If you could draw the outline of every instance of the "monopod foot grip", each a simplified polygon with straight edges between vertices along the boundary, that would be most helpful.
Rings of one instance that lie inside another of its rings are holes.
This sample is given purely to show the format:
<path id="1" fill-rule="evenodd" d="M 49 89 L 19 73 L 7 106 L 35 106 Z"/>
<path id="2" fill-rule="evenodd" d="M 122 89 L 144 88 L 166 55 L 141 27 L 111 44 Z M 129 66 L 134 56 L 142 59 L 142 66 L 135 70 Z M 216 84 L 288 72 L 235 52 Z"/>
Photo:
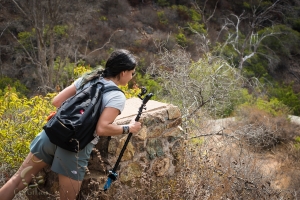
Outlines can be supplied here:
<path id="1" fill-rule="evenodd" d="M 116 172 L 110 171 L 109 172 L 109 173 L 107 181 L 105 185 L 104 186 L 104 191 L 107 191 L 110 187 L 112 183 L 112 182 L 116 180 L 118 175 Z"/>
<path id="2" fill-rule="evenodd" d="M 107 191 L 109 189 L 112 182 L 113 181 L 109 178 L 108 177 L 106 184 L 104 186 L 104 191 Z"/>

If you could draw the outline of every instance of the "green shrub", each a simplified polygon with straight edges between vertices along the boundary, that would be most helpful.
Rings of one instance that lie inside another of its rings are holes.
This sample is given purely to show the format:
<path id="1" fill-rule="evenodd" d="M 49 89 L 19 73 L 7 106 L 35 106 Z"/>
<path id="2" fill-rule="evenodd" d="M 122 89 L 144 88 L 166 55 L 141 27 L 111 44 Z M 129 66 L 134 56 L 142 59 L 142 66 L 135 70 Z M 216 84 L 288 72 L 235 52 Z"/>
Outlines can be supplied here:
<path id="1" fill-rule="evenodd" d="M 185 35 L 184 33 L 178 33 L 176 36 L 176 40 L 179 45 L 183 47 L 186 47 L 188 44 L 188 40 Z"/>
<path id="2" fill-rule="evenodd" d="M 162 25 L 167 25 L 168 23 L 168 21 L 165 15 L 164 11 L 158 11 L 157 14 L 159 21 L 159 23 L 164 24 Z"/>
<path id="3" fill-rule="evenodd" d="M 179 17 L 184 20 L 189 21 L 196 22 L 200 22 L 202 18 L 200 14 L 195 9 L 186 7 L 187 6 L 181 5 L 174 5 L 173 4 L 172 9 L 177 11 Z"/>
<path id="4" fill-rule="evenodd" d="M 67 36 L 67 32 L 68 26 L 66 25 L 56 25 L 54 28 L 54 33 L 58 36 Z"/>
<path id="5" fill-rule="evenodd" d="M 286 25 L 278 25 L 271 28 L 267 28 L 259 31 L 259 34 L 272 33 L 281 33 L 279 34 L 278 34 L 273 37 L 266 37 L 262 42 L 262 47 L 267 46 L 268 48 L 274 50 L 277 55 L 284 56 L 290 56 L 293 54 L 299 54 L 300 52 L 300 33 L 294 30 Z"/>
<path id="6" fill-rule="evenodd" d="M 151 76 L 147 74 L 145 75 L 140 74 L 142 73 L 137 73 L 136 77 L 135 78 L 136 81 L 135 82 L 139 87 L 144 86 L 149 91 L 147 92 L 151 92 L 155 94 L 152 99 L 156 99 L 156 94 L 160 93 L 158 92 L 163 88 L 160 85 L 159 81 L 155 80 L 150 77 Z"/>
<path id="7" fill-rule="evenodd" d="M 286 115 L 290 113 L 290 111 L 289 107 L 284 104 L 284 103 L 280 101 L 276 98 L 271 98 L 271 99 L 259 97 L 260 98 L 254 99 L 253 98 L 251 102 L 245 102 L 245 103 L 240 105 L 239 107 L 248 106 L 252 106 L 254 107 L 270 114 L 273 116 L 277 116 Z"/>
<path id="8" fill-rule="evenodd" d="M 245 63 L 245 66 L 243 70 L 243 75 L 248 78 L 256 77 L 257 78 L 261 79 L 265 78 L 269 78 L 268 73 L 267 67 L 268 65 L 267 61 L 263 58 L 256 54 L 251 58 L 247 60 L 247 63 Z"/>
<path id="9" fill-rule="evenodd" d="M 27 49 L 31 49 L 33 48 L 32 45 L 31 41 L 34 37 L 34 31 L 30 32 L 26 32 L 28 31 L 24 32 L 19 32 L 18 35 L 19 42 L 21 45 Z"/>
<path id="10" fill-rule="evenodd" d="M 189 10 L 186 6 L 180 5 L 179 5 L 175 8 L 177 8 L 178 15 L 184 20 L 190 20 L 190 17 Z"/>
<path id="11" fill-rule="evenodd" d="M 200 22 L 192 22 L 187 24 L 191 27 L 191 30 L 192 28 L 194 32 L 195 31 L 199 33 L 206 34 L 207 32 L 205 28 L 205 25 L 203 24 L 198 23 Z"/>
<path id="12" fill-rule="evenodd" d="M 167 1 L 169 0 L 157 0 L 157 4 L 162 7 L 168 6 L 171 4 Z"/>
<path id="13" fill-rule="evenodd" d="M 196 22 L 200 22 L 202 18 L 200 14 L 199 15 L 199 11 L 198 13 L 195 9 L 189 9 L 189 14 L 192 20 L 192 21 Z"/>
<path id="14" fill-rule="evenodd" d="M 29 92 L 29 91 L 26 87 L 26 86 L 22 84 L 19 80 L 7 77 L 2 77 L 4 78 L 0 78 L 0 96 L 4 95 L 5 91 L 4 93 L 5 88 L 14 88 L 19 92 L 17 93 L 21 95 L 25 95 L 26 96 Z"/>
<path id="15" fill-rule="evenodd" d="M 287 114 L 289 112 L 289 108 L 282 102 L 280 101 L 276 98 L 272 98 L 268 101 L 264 100 L 260 98 L 258 98 L 256 104 L 258 108 L 267 112 L 273 115 L 274 116 L 279 116 L 285 114 Z"/>
<path id="16" fill-rule="evenodd" d="M 300 95 L 298 92 L 297 94 L 294 92 L 291 84 L 289 85 L 279 85 L 278 83 L 268 89 L 271 97 L 274 98 L 278 99 L 281 102 L 290 108 L 291 112 L 296 115 L 300 115 Z"/>

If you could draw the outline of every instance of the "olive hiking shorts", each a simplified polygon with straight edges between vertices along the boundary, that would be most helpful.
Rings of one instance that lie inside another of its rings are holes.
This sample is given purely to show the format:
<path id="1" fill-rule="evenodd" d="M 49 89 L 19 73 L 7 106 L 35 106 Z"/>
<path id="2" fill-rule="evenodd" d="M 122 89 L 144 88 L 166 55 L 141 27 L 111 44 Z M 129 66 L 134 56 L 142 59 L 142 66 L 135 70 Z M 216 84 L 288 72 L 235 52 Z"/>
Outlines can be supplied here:
<path id="1" fill-rule="evenodd" d="M 94 144 L 90 143 L 83 149 L 77 153 L 66 150 L 59 147 L 50 142 L 50 141 L 44 130 L 38 134 L 35 139 L 31 142 L 30 146 L 30 150 L 35 156 L 51 166 L 51 170 L 57 173 L 68 177 L 74 180 L 82 181 L 86 172 L 87 167 L 89 158 L 92 151 L 94 147 Z"/>

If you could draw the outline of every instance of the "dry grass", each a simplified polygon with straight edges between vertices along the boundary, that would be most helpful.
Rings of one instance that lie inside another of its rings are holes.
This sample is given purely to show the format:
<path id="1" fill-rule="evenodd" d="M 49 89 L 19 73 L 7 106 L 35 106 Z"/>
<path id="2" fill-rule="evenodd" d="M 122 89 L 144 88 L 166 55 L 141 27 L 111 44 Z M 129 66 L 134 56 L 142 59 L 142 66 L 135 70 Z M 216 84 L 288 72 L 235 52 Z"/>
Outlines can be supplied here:
<path id="1" fill-rule="evenodd" d="M 132 187 L 125 190 L 118 190 L 110 194 L 109 198 L 118 199 L 203 199 L 211 200 L 228 199 L 296 199 L 300 198 L 300 192 L 298 187 L 300 183 L 300 178 L 299 161 L 300 150 L 293 144 L 295 136 L 299 136 L 299 126 L 290 122 L 285 116 L 274 117 L 260 110 L 253 109 L 241 111 L 239 118 L 244 120 L 232 121 L 231 125 L 225 130 L 213 130 L 215 134 L 208 134 L 209 130 L 205 123 L 200 124 L 204 127 L 199 127 L 191 132 L 195 135 L 207 135 L 203 137 L 194 137 L 190 139 L 178 141 L 178 145 L 174 152 L 175 166 L 176 175 L 172 176 L 166 176 L 161 178 L 150 176 L 154 173 L 150 169 L 146 170 L 142 178 L 132 183 Z M 201 133 L 197 134 L 201 129 Z"/>
<path id="2" fill-rule="evenodd" d="M 288 120 L 288 116 L 274 116 L 262 110 L 257 109 L 253 107 L 244 107 L 237 112 L 237 122 L 230 128 L 235 130 L 234 134 L 241 138 L 250 149 L 257 151 L 268 151 L 273 150 L 278 146 L 294 142 L 296 136 L 300 136 L 300 126 L 296 124 L 292 123 Z"/>

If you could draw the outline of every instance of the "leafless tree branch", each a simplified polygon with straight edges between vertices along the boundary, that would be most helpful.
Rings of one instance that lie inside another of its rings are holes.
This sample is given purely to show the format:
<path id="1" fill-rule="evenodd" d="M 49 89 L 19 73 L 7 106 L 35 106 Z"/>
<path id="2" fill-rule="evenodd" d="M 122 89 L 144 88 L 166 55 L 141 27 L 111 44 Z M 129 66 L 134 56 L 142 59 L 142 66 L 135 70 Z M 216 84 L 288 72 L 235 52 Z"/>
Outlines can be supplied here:
<path id="1" fill-rule="evenodd" d="M 107 41 L 108 42 L 104 42 L 106 43 L 101 46 L 101 47 L 94 50 L 90 52 L 86 55 L 84 56 L 86 57 L 91 54 L 102 49 L 108 44 L 110 43 L 112 37 L 118 32 L 123 32 L 123 30 L 117 30 L 112 33 Z"/>

